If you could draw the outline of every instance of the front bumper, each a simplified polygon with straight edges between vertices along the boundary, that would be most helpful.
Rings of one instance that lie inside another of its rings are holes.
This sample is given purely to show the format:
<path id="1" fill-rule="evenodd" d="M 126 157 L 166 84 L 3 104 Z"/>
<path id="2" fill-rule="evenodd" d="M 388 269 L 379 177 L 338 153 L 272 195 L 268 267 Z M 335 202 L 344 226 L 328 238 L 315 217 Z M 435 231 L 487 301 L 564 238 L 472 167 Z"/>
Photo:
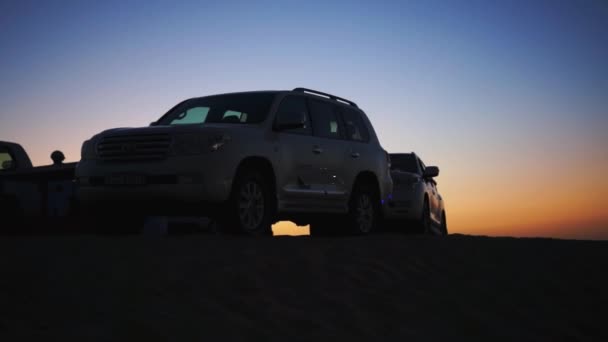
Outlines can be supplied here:
<path id="1" fill-rule="evenodd" d="M 398 184 L 394 187 L 393 191 L 388 200 L 384 203 L 383 210 L 384 217 L 387 219 L 396 220 L 418 220 L 422 215 L 424 199 L 424 190 L 422 186 L 415 186 Z"/>
<path id="2" fill-rule="evenodd" d="M 76 167 L 76 179 L 79 185 L 76 196 L 81 206 L 88 207 L 115 203 L 136 205 L 185 206 L 204 202 L 209 203 L 221 203 L 227 200 L 230 192 L 235 168 L 224 160 L 217 160 L 217 155 L 211 155 L 173 157 L 162 160 L 141 161 L 133 162 L 105 162 L 98 160 L 82 160 Z"/>

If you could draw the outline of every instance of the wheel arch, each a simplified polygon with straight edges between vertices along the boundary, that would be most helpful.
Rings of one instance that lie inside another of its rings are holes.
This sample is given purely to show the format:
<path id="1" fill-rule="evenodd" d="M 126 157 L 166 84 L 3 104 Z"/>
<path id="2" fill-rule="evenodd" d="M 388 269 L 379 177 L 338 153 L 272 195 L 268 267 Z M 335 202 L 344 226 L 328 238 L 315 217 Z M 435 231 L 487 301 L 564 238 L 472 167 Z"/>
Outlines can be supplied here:
<path id="1" fill-rule="evenodd" d="M 357 174 L 357 175 L 354 182 L 352 187 L 353 189 L 360 184 L 365 183 L 365 184 L 369 184 L 375 187 L 376 191 L 380 192 L 379 182 L 377 176 L 371 171 L 362 171 Z"/>
<path id="2" fill-rule="evenodd" d="M 379 201 L 381 200 L 381 196 L 380 185 L 377 176 L 371 171 L 362 171 L 355 177 L 355 181 L 353 183 L 350 195 L 349 196 L 349 204 L 352 199 L 352 196 L 357 186 L 361 184 L 367 184 L 373 187 L 376 193 L 377 199 Z M 378 207 L 380 207 L 382 203 L 377 203 Z M 379 210 L 380 214 L 383 210 Z"/>
<path id="3" fill-rule="evenodd" d="M 268 180 L 271 187 L 271 191 L 275 194 L 275 206 L 276 204 L 276 175 L 272 163 L 267 158 L 259 156 L 249 156 L 240 161 L 237 167 L 233 178 L 232 179 L 231 190 L 231 194 L 234 189 L 235 180 L 243 170 L 251 168 L 251 169 L 260 170 L 264 175 L 268 177 Z"/>

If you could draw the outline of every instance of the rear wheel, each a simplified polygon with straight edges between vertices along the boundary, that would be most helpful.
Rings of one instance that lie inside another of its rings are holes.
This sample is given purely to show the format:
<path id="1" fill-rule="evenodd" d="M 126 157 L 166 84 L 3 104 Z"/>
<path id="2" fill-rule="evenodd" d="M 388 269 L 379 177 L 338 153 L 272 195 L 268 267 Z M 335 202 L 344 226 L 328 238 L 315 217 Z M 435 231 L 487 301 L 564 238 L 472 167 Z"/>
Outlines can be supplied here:
<path id="1" fill-rule="evenodd" d="M 338 216 L 330 215 L 322 219 L 318 219 L 310 223 L 310 236 L 315 237 L 340 236 L 345 234 L 360 235 L 366 235 L 376 230 L 379 222 L 379 198 L 378 193 L 373 186 L 364 183 L 359 185 L 355 186 L 349 202 L 349 209 L 347 214 Z"/>
<path id="2" fill-rule="evenodd" d="M 364 183 L 355 187 L 350 200 L 348 217 L 349 231 L 356 235 L 365 235 L 370 233 L 376 229 L 379 219 L 378 195 L 374 188 L 368 184 Z"/>
<path id="3" fill-rule="evenodd" d="M 271 190 L 268 180 L 259 172 L 252 169 L 245 169 L 238 174 L 235 180 L 232 192 L 225 215 L 221 221 L 222 229 L 242 233 L 253 236 L 272 235 L 271 225 L 273 221 L 273 201 L 274 195 Z"/>

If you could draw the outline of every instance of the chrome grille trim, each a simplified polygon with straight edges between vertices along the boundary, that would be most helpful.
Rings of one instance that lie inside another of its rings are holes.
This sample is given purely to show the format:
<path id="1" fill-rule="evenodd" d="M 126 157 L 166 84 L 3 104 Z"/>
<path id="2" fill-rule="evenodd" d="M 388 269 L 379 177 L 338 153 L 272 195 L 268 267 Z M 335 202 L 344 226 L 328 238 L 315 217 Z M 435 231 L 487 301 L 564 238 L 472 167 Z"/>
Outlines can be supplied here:
<path id="1" fill-rule="evenodd" d="M 169 152 L 171 143 L 171 137 L 167 134 L 141 134 L 139 135 L 116 135 L 103 137 L 96 147 L 97 154 L 101 160 L 108 161 L 119 161 L 142 160 L 162 159 L 166 158 Z"/>

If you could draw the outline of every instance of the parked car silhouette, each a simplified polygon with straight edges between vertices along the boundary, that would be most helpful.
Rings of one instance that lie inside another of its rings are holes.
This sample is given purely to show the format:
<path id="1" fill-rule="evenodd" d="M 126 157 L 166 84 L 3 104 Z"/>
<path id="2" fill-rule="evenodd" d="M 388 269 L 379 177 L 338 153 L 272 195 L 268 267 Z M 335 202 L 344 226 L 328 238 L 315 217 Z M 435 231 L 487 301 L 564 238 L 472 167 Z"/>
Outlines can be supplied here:
<path id="1" fill-rule="evenodd" d="M 83 208 L 106 218 L 139 209 L 152 213 L 208 215 L 217 220 L 224 229 L 233 229 L 253 235 L 263 235 L 270 232 L 272 223 L 278 220 L 292 220 L 300 225 L 311 224 L 311 235 L 322 235 L 337 228 L 329 217 L 345 218 L 339 223 L 353 234 L 367 234 L 377 227 L 381 219 L 394 213 L 386 208 L 392 188 L 387 152 L 382 148 L 367 116 L 354 102 L 332 95 L 304 88 L 288 91 L 263 91 L 223 94 L 190 99 L 177 105 L 148 127 L 110 129 L 94 136 L 83 144 L 81 160 L 75 170 L 79 186 L 78 197 Z"/>
<path id="2" fill-rule="evenodd" d="M 76 163 L 63 163 L 64 157 L 60 151 L 56 151 L 51 154 L 53 165 L 34 167 L 27 153 L 23 147 L 16 143 L 0 141 L 0 217 L 7 222 L 2 222 L 0 233 L 21 233 L 23 228 L 34 229 L 40 232 L 51 231 L 67 221 L 74 211 L 74 196 L 75 190 L 74 175 Z"/>
<path id="3" fill-rule="evenodd" d="M 412 153 L 391 153 L 391 174 L 394 184 L 394 190 L 388 207 L 395 212 L 391 217 L 399 216 L 397 220 L 393 219 L 391 223 L 397 223 L 401 228 L 405 228 L 407 221 L 413 222 L 418 231 L 423 233 L 447 235 L 447 218 L 443 199 L 437 188 L 437 184 L 434 178 L 439 175 L 439 168 L 435 166 L 426 166 L 416 154 Z"/>

